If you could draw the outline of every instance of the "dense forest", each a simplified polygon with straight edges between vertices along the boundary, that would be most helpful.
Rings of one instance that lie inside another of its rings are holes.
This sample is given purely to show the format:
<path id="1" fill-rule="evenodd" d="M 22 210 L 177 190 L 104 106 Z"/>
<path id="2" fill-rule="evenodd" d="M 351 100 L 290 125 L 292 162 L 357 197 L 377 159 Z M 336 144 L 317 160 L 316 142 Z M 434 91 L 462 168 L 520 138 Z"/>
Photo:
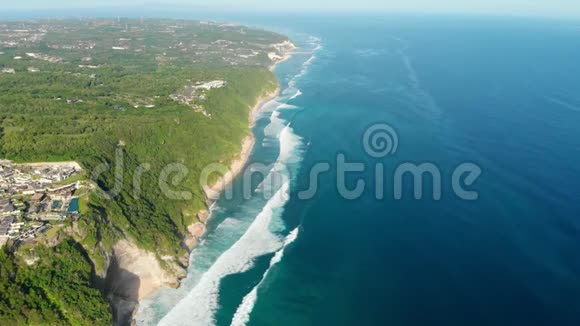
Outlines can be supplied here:
<path id="1" fill-rule="evenodd" d="M 0 324 L 39 324 L 104 325 L 111 324 L 111 311 L 95 280 L 95 275 L 104 273 L 107 255 L 119 239 L 130 238 L 142 248 L 163 256 L 181 256 L 185 253 L 181 243 L 187 227 L 195 221 L 197 212 L 205 207 L 205 199 L 198 183 L 200 173 L 204 166 L 216 162 L 229 163 L 240 149 L 241 139 L 250 132 L 248 126 L 249 110 L 261 95 L 274 90 L 278 83 L 268 68 L 272 63 L 265 52 L 277 50 L 270 45 L 284 41 L 285 37 L 258 30 L 198 22 L 113 20 L 109 21 L 69 21 L 20 23 L 7 23 L 0 26 L 0 32 L 15 40 L 9 46 L 0 44 L 0 68 L 11 68 L 15 72 L 0 74 L 0 157 L 20 162 L 63 161 L 76 160 L 89 172 L 106 162 L 110 168 L 93 179 L 98 189 L 83 202 L 85 209 L 65 240 L 50 248 L 40 245 L 13 250 L 0 249 Z M 172 200 L 165 197 L 158 186 L 158 178 L 162 168 L 173 163 L 183 164 L 190 173 L 173 190 L 188 190 L 194 197 L 186 200 Z M 213 80 L 225 80 L 227 87 L 205 91 L 198 104 L 209 115 L 205 115 L 185 104 L 173 100 L 170 96 L 187 86 Z M 112 199 L 105 199 L 99 192 L 114 189 L 116 182 L 123 185 Z M 120 181 L 113 170 L 122 152 L 123 176 Z M 22 29 L 42 34 L 34 41 L 21 37 Z M 134 191 L 134 176 L 142 171 L 140 193 Z M 24 260 L 30 250 L 41 260 L 29 265 Z M 120 39 L 124 50 L 118 51 L 111 49 Z M 91 68 L 83 67 L 83 61 L 90 61 Z M 189 43 L 188 51 L 183 50 L 183 43 Z M 144 163 L 148 167 L 144 173 L 141 169 Z M 175 31 L 167 36 L 167 29 Z"/>

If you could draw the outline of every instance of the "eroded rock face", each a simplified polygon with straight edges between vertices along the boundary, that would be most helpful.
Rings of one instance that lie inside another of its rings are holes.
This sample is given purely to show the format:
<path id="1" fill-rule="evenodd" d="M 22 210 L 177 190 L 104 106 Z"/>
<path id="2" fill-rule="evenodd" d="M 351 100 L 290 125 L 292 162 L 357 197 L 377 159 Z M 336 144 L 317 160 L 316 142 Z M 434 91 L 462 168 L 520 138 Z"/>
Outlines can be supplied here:
<path id="1" fill-rule="evenodd" d="M 107 273 L 106 284 L 107 294 L 113 309 L 114 321 L 115 325 L 130 325 L 134 314 L 137 309 L 139 301 L 149 296 L 162 287 L 177 287 L 179 283 L 179 279 L 185 274 L 185 270 L 180 266 L 171 261 L 167 262 L 173 271 L 169 272 L 162 268 L 158 260 L 154 254 L 141 249 L 131 242 L 127 240 L 120 240 L 113 248 L 113 253 L 110 266 Z"/>
<path id="2" fill-rule="evenodd" d="M 122 326 L 131 325 L 140 301 L 152 295 L 160 289 L 166 287 L 177 288 L 181 280 L 187 275 L 186 271 L 189 261 L 188 253 L 182 257 L 164 256 L 158 259 L 155 254 L 139 248 L 129 240 L 121 240 L 114 245 L 106 275 L 105 290 L 113 310 L 114 324 Z M 187 250 L 191 251 L 206 231 L 205 223 L 198 222 L 188 227 L 188 233 L 184 240 Z M 205 221 L 209 214 L 202 212 Z M 161 265 L 162 261 L 165 270 Z"/>
<path id="3" fill-rule="evenodd" d="M 202 210 L 196 214 L 197 217 L 200 222 L 205 224 L 206 223 L 208 219 L 210 214 L 209 213 L 207 210 Z"/>
<path id="4" fill-rule="evenodd" d="M 206 225 L 202 222 L 198 222 L 193 224 L 188 227 L 188 234 L 184 237 L 183 244 L 186 250 L 190 253 L 197 245 L 201 238 L 206 232 Z M 189 265 L 189 255 L 187 255 L 182 262 L 182 265 Z"/>

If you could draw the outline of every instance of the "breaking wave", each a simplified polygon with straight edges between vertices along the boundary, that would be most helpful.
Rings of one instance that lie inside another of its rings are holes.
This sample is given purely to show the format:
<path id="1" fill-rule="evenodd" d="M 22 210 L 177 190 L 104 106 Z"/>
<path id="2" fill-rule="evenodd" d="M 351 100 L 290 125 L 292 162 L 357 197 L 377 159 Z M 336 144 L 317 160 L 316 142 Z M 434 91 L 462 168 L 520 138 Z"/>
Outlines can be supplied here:
<path id="1" fill-rule="evenodd" d="M 298 109 L 299 107 L 294 105 L 286 104 L 281 104 L 278 108 L 279 110 L 286 109 Z"/>
<path id="2" fill-rule="evenodd" d="M 263 284 L 272 268 L 282 260 L 286 247 L 292 243 L 297 239 L 299 232 L 299 228 L 295 228 L 285 239 L 283 247 L 275 253 L 274 257 L 271 259 L 269 267 L 264 274 L 260 282 L 243 298 L 242 302 L 236 311 L 232 320 L 231 326 L 245 326 L 250 319 L 250 315 L 253 309 L 258 298 L 258 291 L 259 287 Z"/>
<path id="3" fill-rule="evenodd" d="M 296 93 L 288 99 L 292 100 L 297 98 L 301 96 L 302 95 L 303 95 L 302 91 L 298 89 L 296 89 Z"/>
<path id="4" fill-rule="evenodd" d="M 280 211 L 288 199 L 289 183 L 285 183 L 279 191 L 266 205 L 243 236 L 229 249 L 222 254 L 210 269 L 206 272 L 197 285 L 183 300 L 160 321 L 159 325 L 211 325 L 215 323 L 214 316 L 219 306 L 219 286 L 222 279 L 229 275 L 245 272 L 253 266 L 253 260 L 258 257 L 278 250 L 281 244 L 280 238 L 268 230 L 273 217 Z"/>

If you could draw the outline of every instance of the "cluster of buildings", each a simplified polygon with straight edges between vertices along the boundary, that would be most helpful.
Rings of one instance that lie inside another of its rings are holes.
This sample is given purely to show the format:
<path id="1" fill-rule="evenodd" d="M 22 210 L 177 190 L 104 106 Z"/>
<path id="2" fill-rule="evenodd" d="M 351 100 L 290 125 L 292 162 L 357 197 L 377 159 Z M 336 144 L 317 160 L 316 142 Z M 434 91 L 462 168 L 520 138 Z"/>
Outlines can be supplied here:
<path id="1" fill-rule="evenodd" d="M 76 50 L 91 50 L 95 48 L 96 44 L 95 42 L 91 41 L 78 41 L 74 44 L 64 44 L 62 45 L 58 44 L 54 44 L 48 45 L 49 48 L 54 49 Z"/>
<path id="2" fill-rule="evenodd" d="M 15 219 L 12 217 L 0 217 L 0 248 L 5 245 L 8 240 L 9 240 L 10 236 L 14 232 L 12 224 L 14 223 Z"/>
<path id="3" fill-rule="evenodd" d="M 6 68 L 1 68 L 0 71 L 1 74 L 15 74 L 16 72 L 17 71 L 13 68 L 4 67 Z M 28 67 L 26 70 L 31 73 L 40 72 L 40 69 L 33 67 Z"/>
<path id="4" fill-rule="evenodd" d="M 63 181 L 82 171 L 79 165 L 74 162 L 66 163 L 42 164 L 30 165 L 24 164 L 20 165 L 16 165 L 9 161 L 0 161 L 0 196 L 5 195 L 9 196 L 16 194 L 31 195 L 40 191 L 44 191 L 52 184 Z"/>
<path id="5" fill-rule="evenodd" d="M 29 28 L 25 26 L 9 26 L 3 23 L 0 27 L 0 46 L 6 48 L 16 48 L 16 47 L 28 45 L 40 42 L 45 36 L 47 31 L 41 28 Z"/>
<path id="6" fill-rule="evenodd" d="M 195 86 L 191 86 L 192 89 L 193 87 L 193 91 L 196 90 L 208 90 L 221 88 L 226 86 L 227 84 L 225 81 L 221 80 L 214 80 L 216 81 L 212 81 L 203 83 L 199 83 L 199 84 Z"/>
<path id="7" fill-rule="evenodd" d="M 170 95 L 170 98 L 175 101 L 180 102 L 189 106 L 197 112 L 200 113 L 209 118 L 212 118 L 211 114 L 206 111 L 202 106 L 196 103 L 198 101 L 202 101 L 207 99 L 206 95 L 203 91 L 208 91 L 214 89 L 222 88 L 226 86 L 228 82 L 221 80 L 214 80 L 216 81 L 204 82 L 198 82 L 196 85 L 186 86 L 184 88 L 180 93 Z"/>
<path id="8" fill-rule="evenodd" d="M 204 34 L 211 34 L 221 30 L 242 36 L 248 33 L 246 27 L 230 24 L 219 24 L 212 22 L 176 22 L 153 21 L 145 24 L 143 20 L 100 19 L 75 22 L 63 21 L 32 21 L 0 24 L 0 49 L 5 50 L 16 60 L 10 70 L 0 71 L 0 73 L 30 72 L 34 73 L 40 71 L 32 65 L 27 69 L 19 61 L 28 62 L 34 60 L 21 60 L 27 58 L 68 66 L 74 64 L 77 68 L 98 69 L 109 63 L 96 59 L 94 64 L 85 64 L 92 59 L 91 52 L 97 49 L 109 49 L 114 52 L 133 53 L 153 53 L 159 65 L 188 61 L 195 63 L 225 63 L 229 65 L 269 65 L 284 59 L 284 53 L 295 48 L 290 41 L 269 44 L 257 41 L 246 41 L 217 39 L 213 40 L 200 36 Z M 105 32 L 105 27 L 112 38 L 95 37 L 91 40 L 84 37 L 87 30 L 97 34 Z M 166 36 L 157 39 L 154 45 L 146 41 L 148 36 L 155 32 Z M 217 32 L 216 37 L 222 34 Z"/>
<path id="9" fill-rule="evenodd" d="M 26 55 L 31 58 L 46 61 L 53 63 L 59 63 L 63 62 L 63 59 L 59 57 L 48 55 L 40 53 L 35 53 L 30 52 L 26 53 Z"/>
<path id="10" fill-rule="evenodd" d="M 50 223 L 61 222 L 68 218 L 77 219 L 79 211 L 79 198 L 74 196 L 76 191 L 82 186 L 79 181 L 55 187 L 55 183 L 65 180 L 80 172 L 80 166 L 74 162 L 67 163 L 16 165 L 8 161 L 0 161 L 0 217 L 0 247 L 12 240 L 15 245 L 32 241 L 38 236 L 50 228 Z"/>
<path id="11" fill-rule="evenodd" d="M 38 237 L 52 227 L 48 224 L 42 223 L 32 223 L 20 222 L 14 217 L 4 217 L 0 219 L 0 248 L 7 244 L 11 239 L 15 245 L 19 245 L 23 243 L 32 242 Z"/>
<path id="12" fill-rule="evenodd" d="M 41 221 L 61 221 L 69 217 L 75 217 L 78 212 L 78 198 L 73 197 L 74 193 L 80 185 L 75 183 L 55 189 L 51 189 L 44 192 L 38 192 L 31 196 L 28 203 L 28 209 L 26 212 L 25 216 L 28 220 Z"/>
<path id="13" fill-rule="evenodd" d="M 2 68 L 1 70 L 0 68 L 0 73 L 7 74 L 15 74 L 15 69 L 11 68 Z"/>

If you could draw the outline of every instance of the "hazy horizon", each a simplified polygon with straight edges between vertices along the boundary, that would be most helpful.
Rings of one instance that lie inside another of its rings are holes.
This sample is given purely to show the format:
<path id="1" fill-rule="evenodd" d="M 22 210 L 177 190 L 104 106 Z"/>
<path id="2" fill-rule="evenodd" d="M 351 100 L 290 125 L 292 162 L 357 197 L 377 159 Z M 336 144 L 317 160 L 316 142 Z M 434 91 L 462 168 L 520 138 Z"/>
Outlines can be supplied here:
<path id="1" fill-rule="evenodd" d="M 312 2 L 305 0 L 297 0 L 290 3 L 284 1 L 244 0 L 236 1 L 234 5 L 227 0 L 204 0 L 195 2 L 180 0 L 174 0 L 170 2 L 128 0 L 119 5 L 119 1 L 108 0 L 86 1 L 81 3 L 71 0 L 56 0 L 48 5 L 45 1 L 37 0 L 27 0 L 14 3 L 8 3 L 0 4 L 0 10 L 22 11 L 31 10 L 53 11 L 80 10 L 92 8 L 105 9 L 123 8 L 127 9 L 135 7 L 144 8 L 156 8 L 168 10 L 179 8 L 189 10 L 225 11 L 282 12 L 288 11 L 305 13 L 312 12 L 358 12 L 381 13 L 434 14 L 460 14 L 494 16 L 526 16 L 580 18 L 580 3 L 567 0 L 538 1 L 532 2 L 521 0 L 476 0 L 468 2 L 455 0 L 409 0 L 403 3 L 397 1 L 365 0 L 354 1 L 346 0 Z"/>

